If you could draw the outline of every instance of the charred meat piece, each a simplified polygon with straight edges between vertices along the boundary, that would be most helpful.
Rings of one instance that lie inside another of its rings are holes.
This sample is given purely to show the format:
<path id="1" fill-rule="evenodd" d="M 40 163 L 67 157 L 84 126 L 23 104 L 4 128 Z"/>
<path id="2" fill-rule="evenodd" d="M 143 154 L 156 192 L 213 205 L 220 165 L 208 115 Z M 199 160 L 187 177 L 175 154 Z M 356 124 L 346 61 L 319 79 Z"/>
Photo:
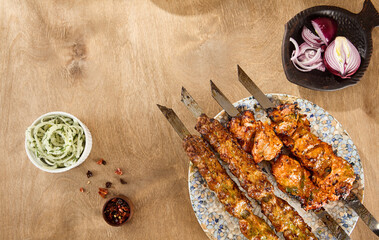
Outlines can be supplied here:
<path id="1" fill-rule="evenodd" d="M 277 137 L 271 126 L 266 123 L 259 122 L 256 124 L 260 126 L 254 138 L 254 144 L 252 152 L 253 157 L 255 162 L 258 163 L 264 160 L 269 161 L 270 161 L 276 158 L 280 153 L 283 146 L 283 144 L 281 140 Z"/>
<path id="2" fill-rule="evenodd" d="M 265 175 L 249 154 L 243 151 L 238 144 L 237 141 L 217 120 L 211 119 L 203 113 L 198 119 L 197 125 L 195 127 L 219 154 L 221 159 L 227 163 L 230 170 L 238 179 L 241 185 L 247 192 L 249 196 L 258 201 L 261 205 L 263 214 L 266 215 L 278 232 L 283 232 L 284 239 L 316 239 L 310 228 L 296 211 L 285 201 L 275 196 L 273 192 L 273 187 Z"/>
<path id="3" fill-rule="evenodd" d="M 258 163 L 264 160 L 270 161 L 276 158 L 279 154 L 283 145 L 280 139 L 278 138 L 270 125 L 255 120 L 253 112 L 249 111 L 245 111 L 240 115 L 235 117 L 230 120 L 227 126 L 229 130 L 236 139 L 244 151 L 251 153 L 255 162 Z"/>
<path id="4" fill-rule="evenodd" d="M 293 159 L 286 155 L 282 155 L 273 162 L 271 170 L 278 184 L 278 188 L 299 200 L 303 208 L 307 210 L 319 209 L 329 201 L 328 196 L 329 194 L 316 186 L 311 180 L 311 177 L 309 172 L 301 166 L 299 162 Z"/>
<path id="5" fill-rule="evenodd" d="M 299 200 L 305 210 L 311 210 L 320 208 L 328 202 L 328 194 L 316 186 L 310 179 L 310 173 L 295 160 L 283 155 L 274 161 L 271 161 L 272 165 L 272 171 L 280 189 L 284 192 L 289 194 Z M 251 142 L 251 135 L 253 134 L 242 134 L 248 131 L 250 125 L 255 125 L 254 133 L 255 133 L 253 145 L 251 149 L 255 162 L 261 162 L 256 160 L 259 156 L 261 159 L 270 160 L 277 157 L 283 144 L 269 125 L 255 120 L 252 112 L 247 111 L 229 121 L 228 126 L 233 136 L 237 138 L 241 146 L 247 146 L 246 142 Z M 309 120 L 302 118 L 298 120 L 309 130 Z M 259 149 L 273 149 L 273 146 L 278 146 L 276 151 L 256 151 Z M 293 140 L 285 137 L 286 145 L 294 145 Z M 261 147 L 266 143 L 269 148 Z M 267 144 L 270 141 L 276 144 Z M 331 200 L 335 200 L 333 197 Z M 251 124 L 247 126 L 246 124 Z"/>
<path id="6" fill-rule="evenodd" d="M 229 130 L 238 141 L 238 142 L 244 151 L 251 153 L 253 146 L 255 134 L 257 131 L 259 127 L 256 123 L 254 116 L 254 114 L 250 111 L 244 111 L 241 115 L 231 118 L 227 125 L 228 130 Z"/>
<path id="7" fill-rule="evenodd" d="M 273 125 L 276 133 L 282 135 L 291 136 L 295 131 L 297 129 L 299 116 L 297 109 L 297 105 L 293 104 L 282 104 L 275 108 L 274 110 L 270 111 L 269 116 L 271 120 L 276 124 Z"/>
<path id="8" fill-rule="evenodd" d="M 344 159 L 335 155 L 330 145 L 322 141 L 310 131 L 309 123 L 305 115 L 300 114 L 296 104 L 283 104 L 269 111 L 269 116 L 273 123 L 275 132 L 282 138 L 284 144 L 289 147 L 294 155 L 299 158 L 301 164 L 312 173 L 312 181 L 318 186 L 330 194 L 329 199 L 334 199 L 345 198 L 349 195 L 356 177 L 352 166 Z M 284 130 L 285 126 L 291 126 Z"/>
<path id="9" fill-rule="evenodd" d="M 209 147 L 200 137 L 192 136 L 188 136 L 184 139 L 183 146 L 188 156 L 192 162 L 198 169 L 200 173 L 207 183 L 209 188 L 216 193 L 219 200 L 224 206 L 227 212 L 239 220 L 240 229 L 244 236 L 250 239 L 278 239 L 274 232 L 263 219 L 253 214 L 253 209 L 248 200 L 240 191 L 234 182 L 227 174 L 224 168 L 221 166 L 216 157 Z"/>

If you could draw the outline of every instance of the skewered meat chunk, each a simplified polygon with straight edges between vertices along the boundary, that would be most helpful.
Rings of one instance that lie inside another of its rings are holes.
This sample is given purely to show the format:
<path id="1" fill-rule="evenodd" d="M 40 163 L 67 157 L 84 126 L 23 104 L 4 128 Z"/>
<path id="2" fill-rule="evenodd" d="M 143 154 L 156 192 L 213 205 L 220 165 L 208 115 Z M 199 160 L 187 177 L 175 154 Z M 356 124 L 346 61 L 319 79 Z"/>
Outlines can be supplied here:
<path id="1" fill-rule="evenodd" d="M 258 163 L 264 160 L 269 161 L 275 159 L 279 154 L 283 145 L 280 139 L 276 135 L 271 126 L 266 123 L 262 123 L 261 121 L 255 121 L 254 114 L 250 111 L 245 111 L 237 116 L 232 118 L 229 122 L 227 126 L 229 130 L 237 140 L 241 146 L 244 151 L 251 153 L 255 162 Z"/>
<path id="2" fill-rule="evenodd" d="M 243 235 L 249 239 L 265 239 L 269 240 L 274 239 L 278 239 L 274 232 L 263 219 L 253 214 L 253 209 L 248 200 L 240 191 L 234 182 L 227 174 L 224 168 L 221 166 L 216 157 L 207 144 L 199 137 L 188 135 L 183 142 L 183 146 L 188 156 L 192 162 L 198 169 L 203 178 L 205 179 L 210 189 L 215 192 L 219 200 L 224 206 L 226 211 L 239 220 L 240 229 Z"/>
<path id="3" fill-rule="evenodd" d="M 271 161 L 272 165 L 272 172 L 277 182 L 279 187 L 282 191 L 291 195 L 299 200 L 305 210 L 317 209 L 323 206 L 330 200 L 334 201 L 333 194 L 332 196 L 316 186 L 310 179 L 310 173 L 299 164 L 296 160 L 292 159 L 282 154 L 277 160 Z M 246 142 L 251 142 L 251 134 L 244 134 L 250 125 L 256 126 L 262 124 L 260 121 L 255 121 L 254 116 L 249 110 L 240 115 L 231 119 L 228 124 L 228 126 L 233 136 L 237 138 L 241 146 L 247 146 Z M 282 143 L 271 127 L 271 134 L 265 136 L 281 143 L 280 147 L 282 147 Z M 299 121 L 304 125 L 305 129 L 310 130 L 309 120 L 300 116 Z M 273 158 L 269 152 L 262 152 L 262 155 L 269 155 L 269 157 L 262 157 L 268 159 Z M 257 146 L 260 140 L 255 140 L 252 149 L 256 149 L 256 144 Z M 288 137 L 286 145 L 293 144 L 292 140 Z M 256 132 L 255 139 L 259 139 L 264 138 L 257 133 Z M 259 129 L 259 127 L 255 127 L 255 129 Z M 291 124 L 286 125 L 290 126 Z"/>
<path id="4" fill-rule="evenodd" d="M 240 145 L 244 151 L 251 153 L 251 152 L 253 148 L 255 133 L 257 132 L 258 128 L 258 127 L 255 120 L 254 115 L 251 111 L 245 111 L 236 117 L 231 118 L 227 125 L 228 130 L 230 131 L 237 140 Z"/>
<path id="5" fill-rule="evenodd" d="M 262 212 L 271 222 L 278 232 L 283 232 L 284 239 L 316 239 L 310 228 L 296 211 L 285 201 L 275 196 L 273 192 L 273 186 L 268 180 L 266 176 L 259 167 L 253 160 L 251 156 L 242 150 L 239 146 L 237 142 L 227 130 L 217 120 L 211 119 L 203 113 L 198 119 L 197 125 L 195 127 L 219 154 L 221 159 L 227 163 L 230 170 L 238 179 L 241 185 L 247 192 L 249 196 L 256 200 L 261 204 Z"/>
<path id="6" fill-rule="evenodd" d="M 301 164 L 312 173 L 312 181 L 318 186 L 330 194 L 329 199 L 334 199 L 345 198 L 349 195 L 356 177 L 352 166 L 344 159 L 335 155 L 330 145 L 322 141 L 310 131 L 310 127 L 309 123 L 306 119 L 306 116 L 299 113 L 298 108 L 296 104 L 283 104 L 269 111 L 269 116 L 273 123 L 275 132 L 282 138 L 284 144 L 289 147 L 294 155 L 299 158 Z"/>
<path id="7" fill-rule="evenodd" d="M 299 200 L 302 206 L 306 210 L 318 209 L 328 202 L 328 193 L 319 188 L 311 181 L 309 172 L 301 166 L 299 162 L 293 159 L 286 155 L 282 155 L 273 162 L 271 170 L 278 184 L 279 189 L 289 194 Z"/>

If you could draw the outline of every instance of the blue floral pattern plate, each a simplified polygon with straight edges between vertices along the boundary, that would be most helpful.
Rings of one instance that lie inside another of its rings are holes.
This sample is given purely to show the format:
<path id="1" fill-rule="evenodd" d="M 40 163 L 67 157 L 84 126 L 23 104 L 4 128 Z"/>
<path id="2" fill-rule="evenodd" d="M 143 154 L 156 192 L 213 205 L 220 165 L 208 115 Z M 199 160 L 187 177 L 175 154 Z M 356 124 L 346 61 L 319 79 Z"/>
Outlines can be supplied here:
<path id="1" fill-rule="evenodd" d="M 293 96 L 282 94 L 266 94 L 275 104 L 288 103 L 297 103 L 301 113 L 306 114 L 311 124 L 311 130 L 315 134 L 322 140 L 332 145 L 333 149 L 337 154 L 351 163 L 357 176 L 353 190 L 363 201 L 364 183 L 364 177 L 363 170 L 356 147 L 348 134 L 337 120 L 322 108 L 306 100 Z M 228 214 L 223 208 L 223 205 L 219 202 L 215 193 L 209 190 L 205 181 L 194 166 L 190 163 L 188 180 L 191 203 L 199 223 L 209 238 L 218 240 L 231 239 L 235 240 L 246 239 L 240 232 L 237 219 Z M 295 208 L 305 221 L 312 229 L 314 234 L 320 239 L 335 239 L 327 228 L 312 211 L 306 212 L 302 209 L 298 201 L 289 197 L 278 189 L 275 181 L 270 172 L 267 177 L 275 187 L 275 194 L 288 202 L 291 206 Z M 358 219 L 357 214 L 352 210 L 344 206 L 340 200 L 329 204 L 324 207 L 334 219 L 350 234 L 355 226 Z M 265 112 L 253 97 L 248 97 L 237 102 L 233 105 L 241 109 L 254 111 L 256 120 L 266 121 L 270 121 L 266 116 Z M 255 210 L 255 214 L 263 218 L 269 223 L 267 219 L 261 212 L 260 206 L 252 199 L 251 203 Z M 225 124 L 227 119 L 227 115 L 223 110 L 214 118 Z M 281 239 L 284 239 L 282 235 L 278 234 Z"/>

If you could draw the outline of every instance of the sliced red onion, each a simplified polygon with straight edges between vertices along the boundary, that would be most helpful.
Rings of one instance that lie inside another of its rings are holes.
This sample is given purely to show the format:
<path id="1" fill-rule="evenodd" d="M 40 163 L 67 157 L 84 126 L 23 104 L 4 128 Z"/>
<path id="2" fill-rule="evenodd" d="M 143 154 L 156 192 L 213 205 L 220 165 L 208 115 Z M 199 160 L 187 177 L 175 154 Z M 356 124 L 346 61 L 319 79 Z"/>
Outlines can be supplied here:
<path id="1" fill-rule="evenodd" d="M 317 34 L 325 45 L 328 45 L 333 39 L 336 35 L 337 29 L 337 23 L 334 19 L 324 17 L 320 17 L 320 18 L 313 19 L 311 22 L 314 29 Z"/>
<path id="2" fill-rule="evenodd" d="M 319 37 L 312 33 L 312 31 L 308 29 L 308 28 L 304 26 L 302 32 L 302 37 L 307 44 L 311 46 L 318 47 L 319 47 L 324 44 L 320 37 Z"/>
<path id="3" fill-rule="evenodd" d="M 308 72 L 315 69 L 322 71 L 325 71 L 325 67 L 322 58 L 321 54 L 322 50 L 320 47 L 316 47 L 308 45 L 308 43 L 304 42 L 299 46 L 297 42 L 292 38 L 290 38 L 290 41 L 294 44 L 295 48 L 296 49 L 292 52 L 291 59 L 291 60 L 296 68 L 300 71 L 304 72 Z"/>
<path id="4" fill-rule="evenodd" d="M 339 36 L 326 48 L 324 56 L 324 62 L 327 69 L 332 73 L 343 78 L 348 78 L 355 73 L 358 69 L 361 63 L 361 59 L 360 55 L 358 51 L 355 47 L 347 38 Z"/>

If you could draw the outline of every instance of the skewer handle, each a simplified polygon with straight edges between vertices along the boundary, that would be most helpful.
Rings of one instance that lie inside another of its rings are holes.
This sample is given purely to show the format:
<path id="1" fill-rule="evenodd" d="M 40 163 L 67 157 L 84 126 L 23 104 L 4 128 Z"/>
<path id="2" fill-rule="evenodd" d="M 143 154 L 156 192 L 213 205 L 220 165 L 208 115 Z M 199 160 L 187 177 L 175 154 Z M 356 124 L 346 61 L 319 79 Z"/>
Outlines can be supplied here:
<path id="1" fill-rule="evenodd" d="M 360 201 L 357 196 L 353 193 L 351 193 L 349 198 L 346 200 L 344 200 L 345 204 L 352 208 L 358 215 L 362 220 L 370 229 L 375 234 L 379 237 L 379 223 L 363 204 Z"/>
<path id="2" fill-rule="evenodd" d="M 339 240 L 345 240 L 350 239 L 349 235 L 348 235 L 329 214 L 323 207 L 321 210 L 317 211 L 315 211 L 315 213 L 320 219 L 328 228 L 332 233 L 335 238 Z"/>

